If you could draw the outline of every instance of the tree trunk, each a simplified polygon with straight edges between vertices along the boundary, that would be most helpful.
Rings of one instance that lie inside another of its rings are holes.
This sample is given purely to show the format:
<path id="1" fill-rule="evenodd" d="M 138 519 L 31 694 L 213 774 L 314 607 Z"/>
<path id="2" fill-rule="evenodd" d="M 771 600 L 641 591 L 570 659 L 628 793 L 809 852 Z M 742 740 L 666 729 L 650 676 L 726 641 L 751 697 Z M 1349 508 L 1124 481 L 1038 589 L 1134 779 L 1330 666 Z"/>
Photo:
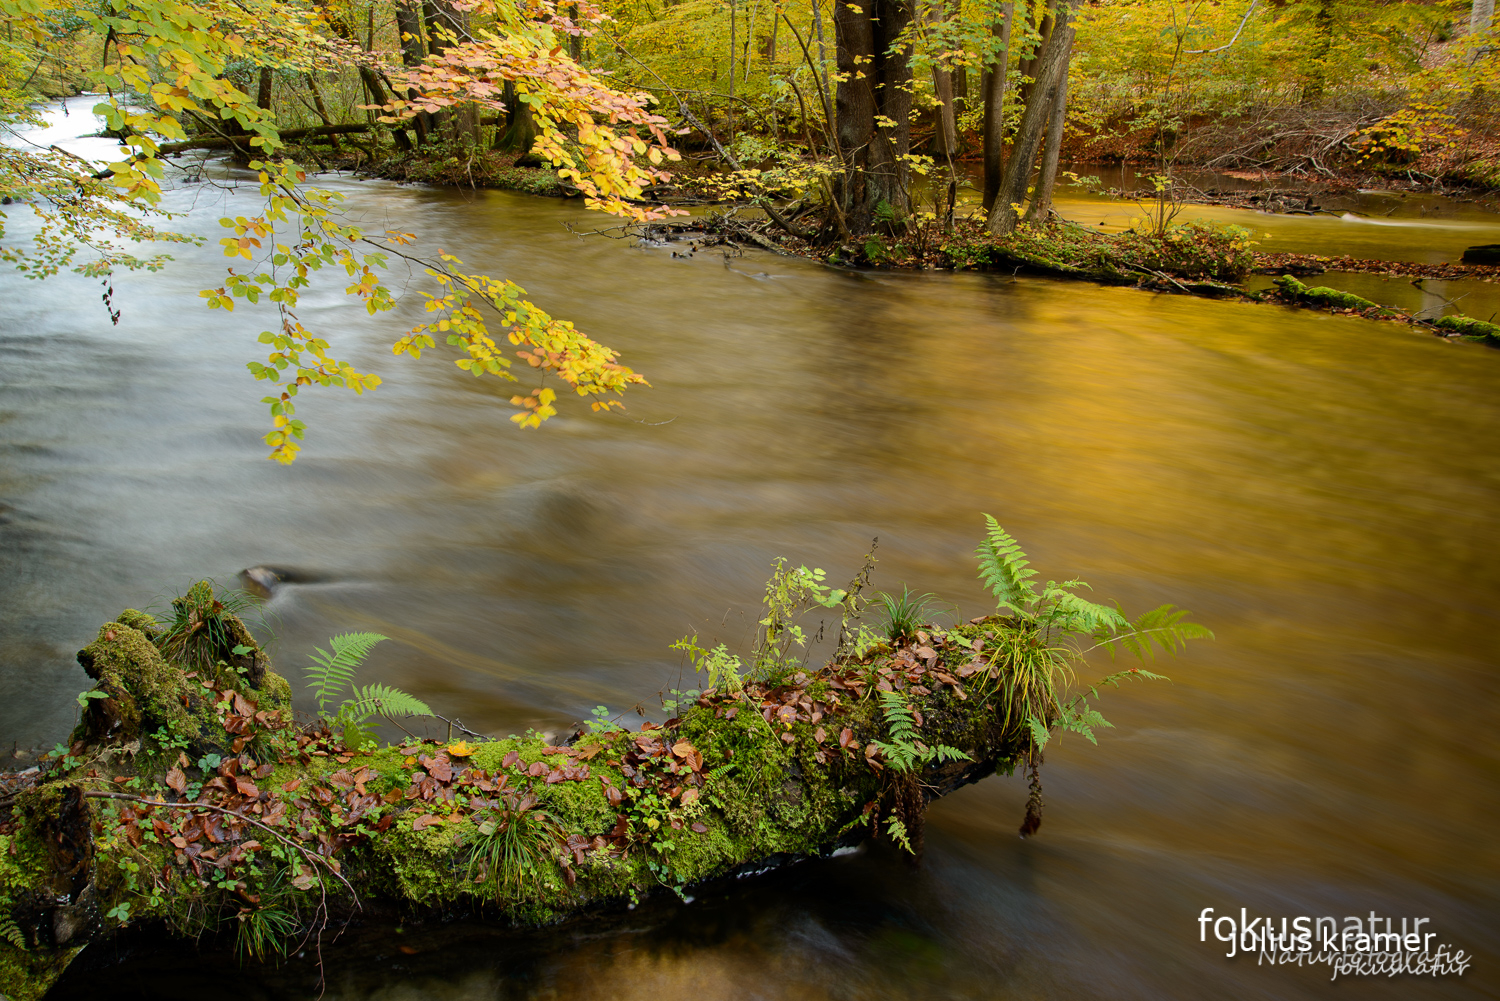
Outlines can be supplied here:
<path id="1" fill-rule="evenodd" d="M 986 213 L 990 212 L 999 191 L 1003 175 L 1004 119 L 1004 100 L 1008 87 L 1008 62 L 1014 12 L 1013 3 L 1007 2 L 1001 6 L 1002 20 L 990 29 L 1001 41 L 995 61 L 986 72 L 982 81 L 983 121 L 983 207 Z"/>
<path id="2" fill-rule="evenodd" d="M 537 131 L 530 105 L 520 100 L 514 83 L 507 81 L 503 86 L 502 100 L 506 107 L 503 125 L 497 128 L 493 149 L 500 151 L 517 153 L 522 156 L 529 153 L 537 135 Z"/>
<path id="3" fill-rule="evenodd" d="M 324 127 L 332 127 L 333 123 L 327 110 L 325 102 L 314 73 L 309 73 L 307 78 L 315 109 Z M 340 148 L 340 144 L 336 134 L 330 134 L 330 147 L 337 152 Z"/>
<path id="4" fill-rule="evenodd" d="M 259 71 L 257 98 L 256 106 L 263 110 L 270 110 L 272 105 L 272 89 L 273 81 L 272 70 L 268 67 L 262 67 Z"/>
<path id="5" fill-rule="evenodd" d="M 1473 0 L 1469 28 L 1471 36 L 1488 31 L 1493 21 L 1494 9 L 1494 0 Z M 1476 47 L 1471 58 L 1471 61 L 1483 55 L 1486 50 L 1482 47 Z"/>
<path id="6" fill-rule="evenodd" d="M 1323 98 L 1327 80 L 1327 59 L 1331 48 L 1333 33 L 1333 0 L 1320 0 L 1318 10 L 1314 17 L 1314 37 L 1310 49 L 1309 74 L 1303 92 L 1303 103 L 1315 103 Z"/>
<path id="7" fill-rule="evenodd" d="M 940 102 L 936 112 L 936 133 L 934 139 L 934 146 L 938 156 L 949 163 L 959 154 L 953 76 L 951 71 L 942 69 L 935 65 L 933 71 L 935 97 Z"/>
<path id="8" fill-rule="evenodd" d="M 386 93 L 378 75 L 371 67 L 361 64 L 358 68 L 358 73 L 372 105 L 382 106 L 388 103 Z M 320 3 L 318 7 L 329 14 L 329 23 L 336 36 L 359 45 L 358 39 L 350 22 L 346 16 L 329 11 L 325 5 Z M 392 128 L 392 136 L 398 150 L 405 152 L 412 150 L 412 144 L 401 125 Z M 366 112 L 373 127 L 375 111 Z"/>
<path id="9" fill-rule="evenodd" d="M 735 0 L 729 0 L 730 32 L 729 38 L 728 103 L 728 134 L 731 145 L 733 144 L 735 130 L 734 111 L 736 57 L 737 33 L 737 16 Z"/>
<path id="10" fill-rule="evenodd" d="M 1035 191 L 1026 215 L 1026 221 L 1033 223 L 1045 223 L 1050 213 L 1061 144 L 1064 134 L 1067 107 L 1068 77 L 1067 67 L 1075 34 L 1073 27 L 1067 27 L 1066 32 L 1066 41 L 1063 67 L 1047 128 L 1047 133 L 1040 172 Z"/>
<path id="11" fill-rule="evenodd" d="M 451 39 L 466 40 L 469 36 L 468 14 L 445 0 L 424 0 L 423 13 L 426 21 L 430 55 L 442 55 Z M 443 126 L 446 130 L 449 138 L 457 141 L 465 139 L 477 146 L 480 139 L 477 111 L 472 104 L 464 104 L 434 118 L 433 127 Z"/>
<path id="12" fill-rule="evenodd" d="M 570 34 L 568 42 L 569 55 L 574 62 L 581 64 L 583 59 L 583 36 L 579 34 Z M 579 5 L 575 4 L 568 8 L 570 18 L 576 25 L 580 16 Z"/>
<path id="13" fill-rule="evenodd" d="M 834 7 L 839 78 L 836 95 L 837 132 L 846 172 L 843 196 L 847 229 L 855 236 L 871 232 L 877 220 L 893 226 L 910 213 L 909 171 L 904 158 L 910 150 L 911 73 L 907 48 L 890 51 L 893 42 L 912 21 L 913 9 L 910 0 L 841 0 Z"/>
<path id="14" fill-rule="evenodd" d="M 1037 83 L 1037 77 L 1041 55 L 1053 30 L 1054 18 L 1052 10 L 1049 8 L 1044 15 L 1038 28 L 1039 38 L 1036 48 L 1032 50 L 1030 57 L 1022 60 L 1020 68 L 1021 77 L 1020 92 L 1020 103 L 1024 106 L 1029 103 Z"/>
<path id="15" fill-rule="evenodd" d="M 395 16 L 400 39 L 403 66 L 411 68 L 421 65 L 426 55 L 426 48 L 422 33 L 421 15 L 417 6 L 404 0 L 398 0 L 395 9 Z M 421 111 L 412 119 L 419 146 L 426 143 L 431 123 L 431 114 Z M 409 89 L 407 95 L 408 100 L 416 98 L 416 91 Z"/>
<path id="16" fill-rule="evenodd" d="M 818 45 L 818 66 L 814 68 L 814 74 L 817 79 L 820 90 L 826 96 L 830 89 L 827 68 L 828 64 L 823 23 L 820 6 L 821 0 L 811 0 L 812 18 Z"/>
<path id="17" fill-rule="evenodd" d="M 1024 202 L 1032 168 L 1041 142 L 1043 131 L 1057 93 L 1061 75 L 1066 73 L 1069 38 L 1067 24 L 1070 13 L 1069 0 L 1058 0 L 1053 10 L 1054 24 L 1039 54 L 1035 71 L 1037 82 L 1031 100 L 1027 103 L 997 197 L 988 214 L 987 227 L 992 234 L 1005 235 L 1013 231 L 1020 218 L 1014 206 Z"/>

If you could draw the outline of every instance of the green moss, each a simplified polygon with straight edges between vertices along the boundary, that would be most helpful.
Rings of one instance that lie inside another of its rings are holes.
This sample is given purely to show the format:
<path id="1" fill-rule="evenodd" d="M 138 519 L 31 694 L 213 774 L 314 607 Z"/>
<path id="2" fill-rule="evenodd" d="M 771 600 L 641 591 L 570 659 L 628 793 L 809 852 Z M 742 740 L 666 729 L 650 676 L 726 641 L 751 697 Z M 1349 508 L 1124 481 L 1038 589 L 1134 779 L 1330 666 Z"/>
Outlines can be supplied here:
<path id="1" fill-rule="evenodd" d="M 1466 337 L 1475 339 L 1491 346 L 1500 346 L 1500 325 L 1460 315 L 1448 315 L 1435 321 L 1435 326 L 1458 333 Z"/>
<path id="2" fill-rule="evenodd" d="M 1358 310 L 1378 310 L 1382 316 L 1396 315 L 1372 301 L 1352 294 L 1327 287 L 1308 287 L 1289 274 L 1275 278 L 1274 282 L 1284 293 L 1295 301 L 1303 304 L 1327 308 L 1344 308 Z"/>
<path id="3" fill-rule="evenodd" d="M 150 615 L 127 608 L 115 621 L 103 624 L 94 642 L 78 652 L 78 661 L 108 699 L 91 699 L 72 738 L 94 744 L 111 742 L 123 745 L 164 729 L 175 739 L 186 741 L 194 756 L 209 752 L 225 752 L 234 738 L 222 729 L 214 702 L 218 696 L 204 688 L 202 667 L 197 678 L 190 679 L 182 666 L 171 662 L 161 649 L 167 635 Z M 221 611 L 214 617 L 216 643 L 225 647 L 210 674 L 219 691 L 238 690 L 256 702 L 257 710 L 290 713 L 291 691 L 287 681 L 269 669 L 269 661 L 238 617 Z M 193 610 L 216 607 L 211 586 L 200 581 L 172 604 L 180 617 Z M 259 674 L 259 688 L 246 678 Z M 245 656 L 232 653 L 235 648 L 250 650 Z"/>
<path id="4" fill-rule="evenodd" d="M 41 1001 L 49 990 L 85 946 L 81 945 L 57 951 L 22 951 L 0 941 L 0 994 L 12 1001 Z"/>

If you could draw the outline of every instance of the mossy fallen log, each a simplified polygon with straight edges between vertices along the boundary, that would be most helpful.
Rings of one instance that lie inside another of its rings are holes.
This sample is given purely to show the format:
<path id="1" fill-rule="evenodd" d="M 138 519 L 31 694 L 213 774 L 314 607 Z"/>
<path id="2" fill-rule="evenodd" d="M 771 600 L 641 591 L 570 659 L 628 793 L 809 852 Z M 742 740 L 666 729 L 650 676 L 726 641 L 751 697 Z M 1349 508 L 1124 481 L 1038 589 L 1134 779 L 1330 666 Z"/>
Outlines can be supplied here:
<path id="1" fill-rule="evenodd" d="M 1395 312 L 1387 309 L 1372 301 L 1353 294 L 1323 286 L 1309 287 L 1290 275 L 1284 275 L 1275 279 L 1274 283 L 1288 300 L 1300 304 L 1331 309 L 1343 309 L 1372 313 L 1377 316 L 1397 316 Z"/>
<path id="2" fill-rule="evenodd" d="M 1483 321 L 1470 317 L 1458 315 L 1448 315 L 1434 321 L 1434 326 L 1475 340 L 1493 347 L 1500 347 L 1500 324 Z"/>
<path id="3" fill-rule="evenodd" d="M 988 628 L 982 622 L 928 635 L 869 664 L 848 664 L 695 698 L 662 727 L 577 735 L 571 744 L 554 746 L 536 734 L 464 745 L 414 741 L 377 750 L 351 749 L 329 730 L 296 733 L 288 724 L 286 681 L 262 665 L 259 686 L 231 670 L 204 674 L 163 659 L 159 631 L 143 614 L 126 610 L 79 654 L 108 697 L 89 700 L 68 753 L 51 771 L 9 776 L 0 825 L 0 892 L 8 903 L 0 949 L 0 991 L 14 999 L 39 998 L 82 947 L 140 921 L 162 921 L 181 936 L 234 927 L 248 953 L 263 953 L 373 899 L 400 908 L 466 908 L 524 925 L 546 924 L 594 907 L 633 901 L 787 858 L 822 854 L 864 838 L 889 815 L 916 845 L 925 802 L 995 772 L 1013 770 L 1028 742 L 1018 728 L 1002 728 L 991 704 L 967 689 L 988 684 L 996 670 L 972 646 Z M 896 774 L 874 746 L 886 729 L 871 687 L 899 673 L 911 691 L 924 739 L 961 749 L 968 757 Z"/>
<path id="4" fill-rule="evenodd" d="M 942 629 L 918 623 L 921 606 L 887 600 L 889 629 L 879 637 L 857 622 L 873 558 L 846 590 L 823 587 L 820 572 L 776 566 L 754 663 L 748 669 L 724 649 L 679 643 L 710 681 L 707 690 L 672 694 L 669 719 L 631 733 L 600 719 L 557 744 L 536 733 L 469 742 L 418 740 L 380 747 L 348 710 L 298 727 L 291 719 L 290 689 L 236 615 L 236 601 L 200 583 L 179 599 L 166 623 L 129 609 L 104 626 L 78 657 L 97 686 L 79 697 L 84 710 L 69 742 L 46 767 L 0 774 L 0 992 L 17 1001 L 40 999 L 82 949 L 123 934 L 232 935 L 242 956 L 257 959 L 314 945 L 327 929 L 359 915 L 399 919 L 417 912 L 474 913 L 518 926 L 540 926 L 617 907 L 881 836 L 919 855 L 927 802 L 989 775 L 1028 766 L 1033 788 L 1022 833 L 1034 833 L 1041 820 L 1037 767 L 1050 731 L 1108 725 L 1087 703 L 1097 690 L 1066 698 L 1068 634 L 1138 653 L 1208 633 L 1165 605 L 1133 622 L 1076 596 L 1077 582 L 1035 588 L 1020 549 L 994 523 L 981 555 L 982 574 L 1006 612 Z M 820 670 L 802 665 L 796 616 L 817 606 L 843 614 L 836 655 Z M 1104 679 L 1154 676 L 1137 668 Z"/>

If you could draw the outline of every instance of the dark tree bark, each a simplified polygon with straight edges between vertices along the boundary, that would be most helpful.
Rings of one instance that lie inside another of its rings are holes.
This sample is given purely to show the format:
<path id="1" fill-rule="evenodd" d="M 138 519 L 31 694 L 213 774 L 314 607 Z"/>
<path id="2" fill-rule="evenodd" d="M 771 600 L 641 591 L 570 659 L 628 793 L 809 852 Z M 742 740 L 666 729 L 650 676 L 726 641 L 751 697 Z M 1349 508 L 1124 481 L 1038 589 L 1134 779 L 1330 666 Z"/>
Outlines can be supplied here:
<path id="1" fill-rule="evenodd" d="M 1020 89 L 1020 101 L 1023 106 L 1028 103 L 1035 88 L 1042 52 L 1051 36 L 1054 24 L 1053 10 L 1049 7 L 1044 14 L 1038 29 L 1039 39 L 1037 45 L 1028 58 L 1021 60 L 1020 70 L 1022 78 Z"/>
<path id="2" fill-rule="evenodd" d="M 309 73 L 307 79 L 310 92 L 314 102 L 315 110 L 324 127 L 330 127 L 334 124 L 328 112 L 321 90 L 318 85 L 315 74 Z M 330 147 L 336 151 L 340 149 L 340 144 L 336 133 L 330 135 Z"/>
<path id="3" fill-rule="evenodd" d="M 893 42 L 912 20 L 913 10 L 909 0 L 841 0 L 834 6 L 839 80 L 836 93 L 837 135 L 846 174 L 843 195 L 845 222 L 850 234 L 859 235 L 872 231 L 879 210 L 890 220 L 899 220 L 910 212 L 909 169 L 904 158 L 910 151 L 911 72 L 907 50 L 890 51 Z"/>
<path id="4" fill-rule="evenodd" d="M 421 65 L 426 55 L 426 48 L 423 36 L 420 12 L 415 3 L 398 0 L 395 9 L 396 23 L 400 37 L 403 65 L 409 68 Z M 419 146 L 426 143 L 431 126 L 431 114 L 421 111 L 412 119 Z M 408 100 L 416 97 L 415 91 L 409 89 L 407 93 Z"/>
<path id="5" fill-rule="evenodd" d="M 257 98 L 257 107 L 263 110 L 269 110 L 272 105 L 272 86 L 273 82 L 272 71 L 269 67 L 262 67 L 259 71 Z"/>
<path id="6" fill-rule="evenodd" d="M 932 148 L 935 154 L 948 164 L 960 154 L 956 117 L 954 71 L 944 63 L 935 63 L 932 70 L 935 96 L 939 104 L 936 110 L 935 120 L 936 128 Z M 930 22 L 939 25 L 957 13 L 947 4 L 930 8 Z"/>
<path id="7" fill-rule="evenodd" d="M 940 103 L 936 111 L 936 131 L 934 139 L 934 148 L 937 155 L 945 161 L 949 162 L 959 154 L 956 120 L 955 95 L 952 72 L 935 66 L 933 72 L 935 96 Z"/>
<path id="8" fill-rule="evenodd" d="M 1068 75 L 1067 68 L 1075 33 L 1071 26 L 1066 31 L 1066 42 L 1060 78 L 1047 126 L 1047 132 L 1040 172 L 1034 193 L 1026 215 L 1026 221 L 1036 223 L 1045 222 L 1050 214 L 1062 139 L 1064 134 L 1067 107 Z"/>
<path id="9" fill-rule="evenodd" d="M 1013 3 L 1007 2 L 1001 6 L 1002 20 L 990 29 L 1001 41 L 995 61 L 984 75 L 982 83 L 983 119 L 983 207 L 987 214 L 994 204 L 1003 176 L 1004 116 L 1004 100 L 1008 85 L 1008 62 L 1014 12 Z"/>
<path id="10" fill-rule="evenodd" d="M 423 0 L 423 13 L 427 28 L 429 54 L 437 56 L 444 52 L 451 38 L 462 40 L 469 37 L 468 14 L 444 0 Z M 480 141 L 477 110 L 471 105 L 463 105 L 435 117 L 433 128 L 441 126 L 452 140 L 466 139 L 476 144 Z"/>
<path id="11" fill-rule="evenodd" d="M 506 107 L 503 123 L 497 130 L 493 148 L 498 151 L 518 153 L 524 155 L 529 153 L 537 135 L 537 131 L 530 105 L 521 101 L 513 83 L 506 81 L 502 94 L 502 100 Z"/>
<path id="12" fill-rule="evenodd" d="M 1004 235 L 1013 231 L 1019 219 L 1015 206 L 1025 202 L 1028 184 L 1046 123 L 1051 114 L 1061 78 L 1066 72 L 1071 36 L 1068 30 L 1070 11 L 1068 0 L 1058 0 L 1052 11 L 1055 23 L 1039 53 L 1035 70 L 1037 82 L 1031 100 L 1027 103 L 997 197 L 988 214 L 987 227 L 994 235 Z"/>

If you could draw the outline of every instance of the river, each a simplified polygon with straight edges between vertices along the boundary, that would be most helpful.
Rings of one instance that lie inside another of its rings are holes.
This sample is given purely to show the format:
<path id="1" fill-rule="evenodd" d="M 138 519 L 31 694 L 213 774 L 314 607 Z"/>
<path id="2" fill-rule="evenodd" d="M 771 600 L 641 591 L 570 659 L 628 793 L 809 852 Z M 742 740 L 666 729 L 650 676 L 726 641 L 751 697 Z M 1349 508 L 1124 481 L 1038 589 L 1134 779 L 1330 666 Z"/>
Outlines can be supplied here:
<path id="1" fill-rule="evenodd" d="M 920 868 L 879 847 L 798 868 L 687 904 L 655 905 L 633 923 L 516 937 L 467 925 L 427 931 L 374 952 L 327 945 L 328 999 L 759 998 L 1457 998 L 1500 994 L 1500 743 L 1494 724 L 1500 687 L 1500 352 L 1360 319 L 1020 276 L 851 272 L 761 253 L 691 255 L 568 231 L 611 224 L 571 201 L 327 178 L 371 228 L 409 230 L 482 270 L 516 279 L 540 305 L 575 321 L 652 381 L 615 417 L 571 405 L 538 432 L 510 424 L 512 386 L 468 377 L 443 356 L 392 358 L 389 343 L 421 315 L 414 301 L 373 320 L 330 284 L 305 300 L 300 317 L 387 381 L 371 395 L 307 391 L 298 410 L 311 427 L 302 457 L 288 469 L 265 461 L 263 390 L 245 371 L 269 312 L 207 312 L 195 292 L 223 280 L 220 248 L 182 249 L 161 273 L 116 276 L 112 327 L 93 280 L 0 275 L 0 737 L 23 748 L 64 738 L 87 680 L 72 656 L 121 607 L 164 602 L 200 575 L 231 585 L 249 565 L 296 570 L 265 607 L 280 670 L 295 678 L 311 647 L 339 630 L 387 633 L 361 678 L 397 684 L 479 731 L 562 730 L 601 703 L 621 712 L 689 680 L 668 644 L 689 632 L 743 646 L 773 557 L 849 575 L 878 535 L 876 588 L 934 591 L 966 618 L 988 610 L 971 555 L 989 511 L 1020 539 L 1044 577 L 1081 578 L 1131 612 L 1174 601 L 1218 634 L 1158 668 L 1173 681 L 1107 691 L 1099 747 L 1072 735 L 1047 748 L 1045 821 L 1037 838 L 1017 838 L 1027 788 L 1021 778 L 992 778 L 933 805 Z M 1199 935 L 1203 907 L 1223 914 L 1427 917 L 1442 941 L 1476 957 L 1464 976 L 1330 981 L 1328 968 L 1268 967 Z M 1393 213 L 1390 226 L 1209 210 L 1271 232 L 1264 249 L 1443 259 L 1469 243 L 1500 242 L 1500 220 Z M 278 973 L 173 950 L 131 955 L 123 967 L 69 979 L 63 996 L 310 997 L 307 957 Z M 215 166 L 201 184 L 176 183 L 167 202 L 216 241 L 214 219 L 253 210 L 242 176 Z M 78 100 L 31 138 L 101 155 Z"/>

